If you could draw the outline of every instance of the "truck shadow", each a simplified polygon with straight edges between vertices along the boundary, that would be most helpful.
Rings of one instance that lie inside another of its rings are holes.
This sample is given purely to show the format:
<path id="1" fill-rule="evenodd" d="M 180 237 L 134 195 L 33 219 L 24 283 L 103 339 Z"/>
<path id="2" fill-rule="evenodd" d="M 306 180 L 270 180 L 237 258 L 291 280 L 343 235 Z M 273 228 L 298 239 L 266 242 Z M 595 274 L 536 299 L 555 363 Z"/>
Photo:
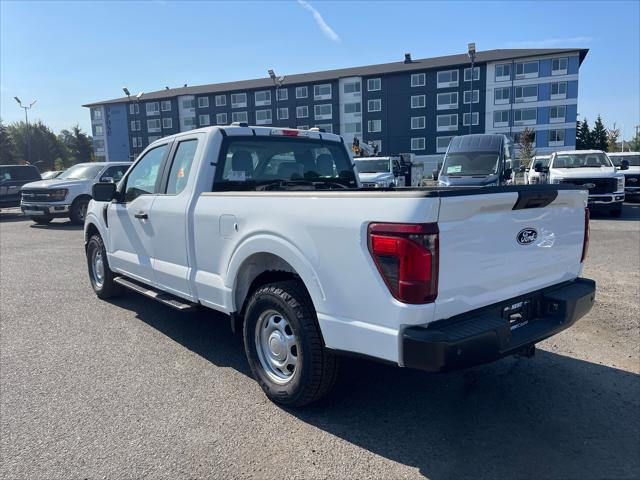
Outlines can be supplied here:
<path id="1" fill-rule="evenodd" d="M 352 444 L 393 461 L 418 469 L 421 474 L 432 479 L 465 478 L 640 478 L 640 468 L 640 375 L 545 351 L 539 350 L 533 359 L 507 358 L 496 363 L 450 374 L 432 374 L 390 367 L 358 359 L 343 358 L 339 382 L 329 397 L 320 403 L 286 413 Z M 209 311 L 181 314 L 149 301 L 127 294 L 113 303 L 136 312 L 139 319 L 216 365 L 230 367 L 247 376 L 250 372 L 245 360 L 240 335 L 231 334 L 227 317 Z"/>
<path id="2" fill-rule="evenodd" d="M 619 218 L 614 218 L 609 216 L 608 212 L 600 210 L 590 210 L 590 217 L 593 219 L 606 219 L 614 221 L 640 221 L 640 204 L 634 203 L 624 202 L 622 214 Z"/>

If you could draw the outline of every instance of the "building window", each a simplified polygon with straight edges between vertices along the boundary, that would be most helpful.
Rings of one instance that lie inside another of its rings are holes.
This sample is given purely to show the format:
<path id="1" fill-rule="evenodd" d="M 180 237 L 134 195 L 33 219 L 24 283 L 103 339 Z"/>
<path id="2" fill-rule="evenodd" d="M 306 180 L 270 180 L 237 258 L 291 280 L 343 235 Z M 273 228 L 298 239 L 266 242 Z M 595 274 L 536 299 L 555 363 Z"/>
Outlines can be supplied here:
<path id="1" fill-rule="evenodd" d="M 198 97 L 198 107 L 201 108 L 208 108 L 209 106 L 209 98 L 207 97 Z"/>
<path id="2" fill-rule="evenodd" d="M 503 81 L 507 81 L 511 79 L 511 64 L 500 64 L 496 65 L 495 72 L 495 81 L 498 82 Z"/>
<path id="3" fill-rule="evenodd" d="M 246 111 L 242 111 L 238 112 L 232 112 L 232 122 L 238 122 L 247 123 L 248 121 L 248 115 Z"/>
<path id="4" fill-rule="evenodd" d="M 216 114 L 216 124 L 219 125 L 226 125 L 227 123 L 227 114 L 225 113 L 220 113 Z"/>
<path id="5" fill-rule="evenodd" d="M 187 128 L 188 129 L 195 128 L 195 117 L 185 117 L 183 122 L 186 129 Z"/>
<path id="6" fill-rule="evenodd" d="M 315 127 L 325 131 L 325 132 L 329 133 L 333 133 L 333 125 L 329 123 L 327 124 L 316 124 Z"/>
<path id="7" fill-rule="evenodd" d="M 318 85 L 314 85 L 314 100 L 320 100 L 331 99 L 332 95 L 332 91 L 331 84 L 322 84 Z"/>
<path id="8" fill-rule="evenodd" d="M 442 71 L 437 73 L 437 88 L 456 87 L 458 86 L 458 70 L 450 70 L 448 71 Z"/>
<path id="9" fill-rule="evenodd" d="M 370 91 L 377 91 L 381 90 L 381 78 L 371 78 L 367 80 L 367 90 Z"/>
<path id="10" fill-rule="evenodd" d="M 565 135 L 565 131 L 563 130 L 550 130 L 549 133 L 549 146 L 564 146 Z"/>
<path id="11" fill-rule="evenodd" d="M 437 94 L 437 110 L 441 110 L 452 109 L 458 108 L 458 92 L 449 92 L 445 93 L 441 93 Z"/>
<path id="12" fill-rule="evenodd" d="M 479 112 L 472 112 L 471 116 L 472 120 L 472 125 L 478 125 L 479 123 Z M 470 113 L 464 113 L 463 116 L 463 125 L 465 126 L 469 126 L 469 123 Z"/>
<path id="13" fill-rule="evenodd" d="M 419 117 L 411 117 L 411 129 L 413 130 L 420 129 L 424 129 L 426 126 L 426 118 L 425 116 L 421 116 Z"/>
<path id="14" fill-rule="evenodd" d="M 381 99 L 371 99 L 367 101 L 368 112 L 376 112 L 381 111 Z"/>
<path id="15" fill-rule="evenodd" d="M 516 63 L 516 79 L 529 78 L 534 78 L 538 77 L 539 63 L 538 61 L 533 61 L 531 62 L 522 62 Z"/>
<path id="16" fill-rule="evenodd" d="M 343 124 L 345 125 L 344 132 L 346 134 L 359 134 L 363 131 L 362 130 L 361 122 L 350 122 Z"/>
<path id="17" fill-rule="evenodd" d="M 473 81 L 478 81 L 480 78 L 480 68 L 478 67 L 474 67 L 473 76 Z M 471 81 L 471 68 L 465 68 L 464 71 L 464 81 Z"/>
<path id="18" fill-rule="evenodd" d="M 131 131 L 140 131 L 141 129 L 141 121 L 139 120 L 135 120 L 130 122 L 131 126 Z"/>
<path id="19" fill-rule="evenodd" d="M 296 128 L 299 130 L 308 130 L 309 128 L 309 126 L 307 125 L 298 125 Z"/>
<path id="20" fill-rule="evenodd" d="M 264 109 L 262 110 L 256 110 L 256 124 L 261 125 L 266 124 L 270 124 L 272 121 L 272 111 L 269 109 Z"/>
<path id="21" fill-rule="evenodd" d="M 438 153 L 442 153 L 446 152 L 450 142 L 453 137 L 451 136 L 442 136 L 436 138 L 436 152 Z"/>
<path id="22" fill-rule="evenodd" d="M 508 104 L 510 100 L 510 87 L 503 87 L 501 88 L 496 88 L 494 91 L 494 104 L 498 105 L 501 104 Z"/>
<path id="23" fill-rule="evenodd" d="M 558 58 L 552 59 L 552 70 L 551 75 L 566 75 L 568 68 L 568 58 L 564 57 L 565 58 Z"/>
<path id="24" fill-rule="evenodd" d="M 157 102 L 149 102 L 151 103 L 146 103 L 146 113 L 148 116 L 151 115 L 159 115 L 160 111 L 159 103 Z"/>
<path id="25" fill-rule="evenodd" d="M 308 87 L 306 86 L 298 86 L 300 87 L 296 87 L 296 97 L 297 99 L 306 98 L 308 97 Z"/>
<path id="26" fill-rule="evenodd" d="M 164 112 L 171 111 L 171 101 L 162 101 L 161 104 L 161 110 Z"/>
<path id="27" fill-rule="evenodd" d="M 142 147 L 142 137 L 132 137 L 132 145 L 134 148 L 138 148 Z"/>
<path id="28" fill-rule="evenodd" d="M 538 85 L 527 85 L 525 86 L 517 86 L 515 89 L 515 103 L 532 102 L 537 101 L 538 97 Z"/>
<path id="29" fill-rule="evenodd" d="M 276 90 L 277 93 L 277 97 L 279 101 L 284 101 L 288 100 L 288 89 L 286 88 L 280 88 Z"/>
<path id="30" fill-rule="evenodd" d="M 361 86 L 360 81 L 349 81 L 351 82 L 344 83 L 343 88 L 344 93 L 347 94 L 359 94 L 361 90 Z"/>
<path id="31" fill-rule="evenodd" d="M 319 120 L 332 119 L 332 104 L 323 104 L 319 105 L 314 105 L 314 119 Z"/>
<path id="32" fill-rule="evenodd" d="M 285 107 L 283 108 L 278 108 L 278 119 L 281 120 L 285 120 L 289 119 L 289 109 Z"/>
<path id="33" fill-rule="evenodd" d="M 296 118 L 307 118 L 308 116 L 308 106 L 300 106 L 296 107 Z"/>
<path id="34" fill-rule="evenodd" d="M 195 99 L 191 98 L 192 99 L 185 99 L 182 101 L 183 109 L 187 110 L 196 108 L 195 107 Z"/>
<path id="35" fill-rule="evenodd" d="M 425 106 L 425 95 L 414 95 L 416 96 L 411 96 L 411 107 L 412 109 L 417 108 L 424 108 Z"/>
<path id="36" fill-rule="evenodd" d="M 226 106 L 226 95 L 216 95 L 215 98 L 215 104 L 217 107 Z"/>
<path id="37" fill-rule="evenodd" d="M 418 138 L 411 138 L 411 150 L 413 151 L 420 150 L 424 150 L 425 148 L 425 139 L 424 137 L 420 137 Z"/>
<path id="38" fill-rule="evenodd" d="M 163 118 L 162 121 L 162 128 L 165 129 L 171 129 L 172 127 L 172 118 Z"/>
<path id="39" fill-rule="evenodd" d="M 147 131 L 151 133 L 152 132 L 160 132 L 161 130 L 161 123 L 160 119 L 149 119 L 151 120 L 147 120 Z"/>
<path id="40" fill-rule="evenodd" d="M 381 132 L 381 120 L 369 120 L 368 123 L 368 132 L 371 133 Z"/>
<path id="41" fill-rule="evenodd" d="M 148 136 L 148 143 L 150 144 L 162 138 L 161 136 Z"/>
<path id="42" fill-rule="evenodd" d="M 536 123 L 537 115 L 537 108 L 530 108 L 528 109 L 520 109 L 514 110 L 514 125 L 531 125 Z"/>
<path id="43" fill-rule="evenodd" d="M 94 136 L 103 136 L 104 134 L 104 128 L 102 124 L 96 124 L 98 125 L 94 125 Z"/>
<path id="44" fill-rule="evenodd" d="M 416 74 L 412 74 L 411 77 L 411 87 L 414 87 L 425 86 L 426 82 L 426 74 L 424 73 L 418 73 Z"/>
<path id="45" fill-rule="evenodd" d="M 351 103 L 345 103 L 344 106 L 344 113 L 347 114 L 354 114 L 354 116 L 360 116 L 361 110 L 361 103 L 359 102 L 353 102 Z"/>
<path id="46" fill-rule="evenodd" d="M 102 110 L 99 106 L 98 108 L 92 108 L 91 111 L 93 120 L 101 120 L 102 118 Z M 133 105 L 134 104 L 130 104 L 130 110 Z"/>
<path id="47" fill-rule="evenodd" d="M 132 115 L 136 115 L 140 113 L 139 108 L 139 104 L 137 103 L 133 104 L 130 104 L 129 107 L 129 113 Z"/>
<path id="48" fill-rule="evenodd" d="M 265 91 L 259 91 L 255 92 L 254 97 L 255 95 L 255 105 L 258 106 L 264 106 L 271 105 L 271 91 L 267 90 Z"/>
<path id="49" fill-rule="evenodd" d="M 202 114 L 204 115 L 199 115 L 199 125 L 202 126 L 206 126 L 210 125 L 210 115 L 208 114 Z"/>
<path id="50" fill-rule="evenodd" d="M 465 91 L 464 93 L 463 102 L 464 104 L 468 104 L 470 103 L 471 91 Z M 473 103 L 479 103 L 479 90 L 473 90 Z"/>
<path id="51" fill-rule="evenodd" d="M 458 129 L 458 114 L 449 114 L 445 115 L 437 115 L 437 131 L 454 131 Z"/>
<path id="52" fill-rule="evenodd" d="M 243 108 L 247 106 L 247 97 L 246 93 L 238 93 L 234 94 L 231 94 L 231 104 L 232 108 Z"/>
<path id="53" fill-rule="evenodd" d="M 493 116 L 494 118 L 493 119 L 494 127 L 501 127 L 508 126 L 509 122 L 509 111 L 507 110 L 503 110 L 501 111 L 495 111 Z"/>
<path id="54" fill-rule="evenodd" d="M 566 107 L 562 105 L 560 106 L 554 106 L 550 107 L 550 123 L 565 123 Z"/>
<path id="55" fill-rule="evenodd" d="M 567 94 L 567 82 L 559 82 L 551 84 L 551 100 L 558 99 L 562 99 L 566 98 Z"/>

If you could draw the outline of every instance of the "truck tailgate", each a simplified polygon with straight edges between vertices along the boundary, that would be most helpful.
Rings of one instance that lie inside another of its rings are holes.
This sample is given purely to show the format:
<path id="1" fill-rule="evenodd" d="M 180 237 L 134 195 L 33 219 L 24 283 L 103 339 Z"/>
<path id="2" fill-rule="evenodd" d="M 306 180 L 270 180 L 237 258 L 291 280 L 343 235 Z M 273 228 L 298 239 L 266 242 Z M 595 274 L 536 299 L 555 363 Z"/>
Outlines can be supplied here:
<path id="1" fill-rule="evenodd" d="M 459 195 L 441 197 L 438 223 L 440 232 L 440 260 L 438 292 L 434 320 L 442 319 L 524 294 L 577 277 L 580 273 L 585 223 L 586 191 L 527 186 L 526 189 L 512 187 L 506 191 L 492 188 Z"/>

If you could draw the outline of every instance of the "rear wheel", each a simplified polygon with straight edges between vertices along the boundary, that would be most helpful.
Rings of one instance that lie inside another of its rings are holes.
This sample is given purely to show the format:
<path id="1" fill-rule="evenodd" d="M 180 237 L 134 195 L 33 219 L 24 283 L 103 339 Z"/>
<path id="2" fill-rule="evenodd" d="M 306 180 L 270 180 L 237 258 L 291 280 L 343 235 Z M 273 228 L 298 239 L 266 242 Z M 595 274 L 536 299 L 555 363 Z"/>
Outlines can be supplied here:
<path id="1" fill-rule="evenodd" d="M 106 255 L 106 251 L 102 240 L 99 235 L 93 235 L 88 242 L 86 252 L 89 276 L 93 288 L 97 296 L 102 299 L 106 299 L 121 293 L 121 287 L 113 282 L 113 274 L 109 267 Z"/>
<path id="2" fill-rule="evenodd" d="M 73 224 L 83 224 L 86 216 L 88 206 L 90 199 L 86 198 L 79 198 L 73 202 L 70 211 L 70 219 Z"/>
<path id="3" fill-rule="evenodd" d="M 620 204 L 610 209 L 609 213 L 611 217 L 615 217 L 616 218 L 621 216 L 622 212 L 622 205 Z"/>
<path id="4" fill-rule="evenodd" d="M 302 283 L 298 280 L 288 280 L 264 285 L 257 289 L 250 298 L 246 310 L 243 332 L 245 350 L 249 364 L 254 376 L 266 394 L 272 401 L 286 406 L 297 407 L 316 401 L 328 393 L 335 383 L 338 365 L 336 356 L 324 347 L 320 330 L 313 305 Z"/>
<path id="5" fill-rule="evenodd" d="M 49 224 L 52 220 L 53 218 L 50 216 L 45 215 L 41 216 L 31 216 L 30 219 L 35 223 L 39 225 L 45 225 Z"/>

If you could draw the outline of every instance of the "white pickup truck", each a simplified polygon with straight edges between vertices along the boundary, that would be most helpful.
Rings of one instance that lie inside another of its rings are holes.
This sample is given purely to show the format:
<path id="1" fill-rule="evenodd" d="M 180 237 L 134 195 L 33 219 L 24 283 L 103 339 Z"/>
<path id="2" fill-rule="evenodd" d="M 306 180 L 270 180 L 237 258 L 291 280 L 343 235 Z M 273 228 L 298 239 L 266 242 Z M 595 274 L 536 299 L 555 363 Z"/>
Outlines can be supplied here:
<path id="1" fill-rule="evenodd" d="M 109 298 L 124 286 L 182 311 L 201 305 L 230 315 L 232 327 L 242 330 L 247 359 L 255 378 L 272 401 L 298 407 L 322 397 L 333 386 L 340 354 L 356 354 L 402 366 L 432 371 L 451 370 L 490 361 L 512 354 L 532 354 L 534 344 L 565 329 L 589 311 L 595 298 L 595 282 L 580 277 L 588 243 L 587 193 L 576 187 L 551 185 L 417 189 L 362 189 L 341 137 L 328 133 L 238 125 L 197 129 L 161 139 L 148 146 L 117 186 L 111 183 L 96 183 L 85 223 L 86 256 L 91 284 L 99 298 Z"/>

